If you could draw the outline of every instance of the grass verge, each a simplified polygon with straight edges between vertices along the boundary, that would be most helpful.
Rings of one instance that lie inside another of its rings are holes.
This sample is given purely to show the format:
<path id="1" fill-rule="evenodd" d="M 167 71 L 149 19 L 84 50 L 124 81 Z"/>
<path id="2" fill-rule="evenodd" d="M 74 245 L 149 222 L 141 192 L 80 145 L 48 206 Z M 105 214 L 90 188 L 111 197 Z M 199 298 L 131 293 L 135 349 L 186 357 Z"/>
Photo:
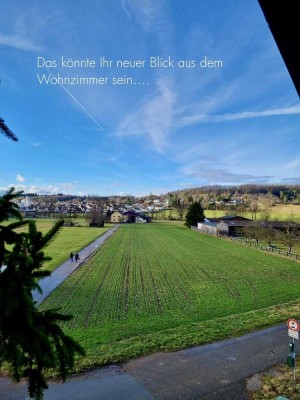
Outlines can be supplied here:
<path id="1" fill-rule="evenodd" d="M 109 364 L 123 362 L 133 358 L 147 355 L 156 352 L 165 351 L 163 352 L 175 351 L 233 337 L 237 337 L 255 330 L 266 328 L 281 323 L 291 317 L 300 315 L 300 298 L 299 300 L 237 315 L 232 315 L 222 318 L 217 318 L 205 321 L 183 325 L 167 329 L 162 329 L 157 332 L 132 336 L 126 334 L 128 327 L 124 326 L 124 330 L 122 330 L 122 323 L 118 323 L 113 326 L 106 326 L 94 328 L 80 329 L 65 329 L 65 331 L 82 344 L 86 351 L 86 356 L 77 359 L 74 371 L 78 372 Z M 122 331 L 122 337 L 119 336 Z"/>
<path id="2" fill-rule="evenodd" d="M 260 379 L 260 388 L 254 391 L 250 391 L 249 395 L 251 400 L 272 400 L 276 399 L 280 396 L 284 396 L 286 398 L 290 400 L 300 400 L 300 381 L 299 377 L 300 373 L 300 369 L 298 366 L 296 369 L 296 378 L 294 381 L 294 373 L 293 368 L 291 368 L 286 365 L 279 365 L 272 368 L 261 374 Z"/>

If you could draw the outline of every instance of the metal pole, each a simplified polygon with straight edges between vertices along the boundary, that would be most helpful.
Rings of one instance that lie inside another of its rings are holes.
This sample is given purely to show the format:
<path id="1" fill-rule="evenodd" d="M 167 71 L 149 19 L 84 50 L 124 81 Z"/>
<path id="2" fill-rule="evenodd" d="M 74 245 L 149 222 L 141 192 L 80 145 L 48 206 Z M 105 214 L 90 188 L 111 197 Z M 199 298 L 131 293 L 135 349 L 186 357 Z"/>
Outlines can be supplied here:
<path id="1" fill-rule="evenodd" d="M 295 344 L 295 340 L 293 337 L 293 343 L 295 356 L 294 367 L 294 383 L 296 380 L 296 357 Z"/>

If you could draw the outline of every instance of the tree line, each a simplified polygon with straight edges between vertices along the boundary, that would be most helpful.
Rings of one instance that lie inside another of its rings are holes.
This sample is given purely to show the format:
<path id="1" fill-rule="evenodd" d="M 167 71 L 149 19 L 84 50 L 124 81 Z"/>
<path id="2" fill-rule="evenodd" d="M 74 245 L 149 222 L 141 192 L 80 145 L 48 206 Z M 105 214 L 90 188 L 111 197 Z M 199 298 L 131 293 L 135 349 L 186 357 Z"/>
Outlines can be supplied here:
<path id="1" fill-rule="evenodd" d="M 282 229 L 274 229 L 271 225 L 263 224 L 256 222 L 252 225 L 247 227 L 243 227 L 238 229 L 238 234 L 241 236 L 246 238 L 246 241 L 250 240 L 254 240 L 257 246 L 260 242 L 266 242 L 270 248 L 273 243 L 280 243 L 284 245 L 288 248 L 288 253 L 291 253 L 294 246 L 300 243 L 300 233 L 297 225 L 290 221 L 288 222 L 282 223 Z"/>
<path id="2" fill-rule="evenodd" d="M 300 185 L 286 185 L 278 184 L 266 185 L 244 184 L 245 185 L 229 186 L 214 185 L 195 188 L 184 189 L 168 193 L 165 195 L 169 198 L 176 197 L 187 200 L 192 197 L 192 201 L 199 200 L 205 203 L 205 208 L 209 208 L 216 209 L 216 204 L 221 202 L 226 203 L 234 199 L 242 199 L 246 206 L 255 200 L 260 199 L 267 201 L 272 205 L 276 203 L 285 204 L 300 204 Z"/>

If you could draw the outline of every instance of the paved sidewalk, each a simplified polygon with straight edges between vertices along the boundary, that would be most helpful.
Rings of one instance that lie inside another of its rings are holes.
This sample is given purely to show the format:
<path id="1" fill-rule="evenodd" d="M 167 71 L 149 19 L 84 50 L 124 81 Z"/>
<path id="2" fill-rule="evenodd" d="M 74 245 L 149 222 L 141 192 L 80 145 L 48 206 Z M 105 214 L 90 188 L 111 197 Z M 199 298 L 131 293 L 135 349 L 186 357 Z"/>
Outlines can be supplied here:
<path id="1" fill-rule="evenodd" d="M 78 375 L 71 376 L 65 384 L 51 382 L 43 400 L 186 400 L 248 400 L 244 387 L 244 380 L 252 375 L 280 362 L 285 362 L 288 351 L 288 338 L 286 325 L 280 325 L 274 327 L 235 338 L 172 353 L 158 353 L 128 362 L 122 365 L 114 365 Z M 0 378 L 0 398 L 4 400 L 23 400 L 27 399 L 25 383 L 14 384 L 5 378 Z"/>
<path id="2" fill-rule="evenodd" d="M 78 268 L 88 260 L 95 252 L 98 248 L 102 246 L 105 241 L 121 226 L 117 224 L 102 235 L 79 252 L 80 258 L 79 262 L 69 260 L 62 264 L 53 271 L 50 276 L 43 279 L 39 282 L 41 288 L 43 292 L 41 295 L 37 290 L 33 291 L 33 297 L 35 301 L 39 304 L 47 298 L 62 282 Z"/>

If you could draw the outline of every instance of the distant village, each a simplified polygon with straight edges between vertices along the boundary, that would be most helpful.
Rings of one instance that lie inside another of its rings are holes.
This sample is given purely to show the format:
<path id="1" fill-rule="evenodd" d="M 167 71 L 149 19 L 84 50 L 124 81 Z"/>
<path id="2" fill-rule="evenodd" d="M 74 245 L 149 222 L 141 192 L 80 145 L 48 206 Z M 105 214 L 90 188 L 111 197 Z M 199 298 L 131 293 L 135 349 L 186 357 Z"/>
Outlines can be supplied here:
<path id="1" fill-rule="evenodd" d="M 150 213 L 162 211 L 169 208 L 169 199 L 154 198 L 148 199 L 130 197 L 132 196 L 107 198 L 94 197 L 88 198 L 84 197 L 64 196 L 29 196 L 22 196 L 17 203 L 23 217 L 31 217 L 36 218 L 40 217 L 61 218 L 75 218 L 81 216 L 90 215 L 100 213 L 104 220 L 116 223 L 123 222 L 150 222 Z"/>
<path id="2" fill-rule="evenodd" d="M 243 237 L 254 240 L 257 246 L 259 240 L 267 243 L 266 250 L 277 251 L 271 242 L 278 240 L 288 247 L 287 255 L 291 255 L 297 258 L 297 254 L 292 254 L 292 248 L 298 243 L 300 235 L 300 225 L 291 219 L 284 221 L 270 221 L 270 207 L 280 204 L 297 205 L 300 199 L 299 187 L 282 190 L 274 189 L 263 192 L 256 190 L 246 192 L 225 190 L 224 188 L 212 190 L 205 192 L 206 188 L 172 192 L 160 196 L 150 195 L 144 197 L 124 196 L 113 196 L 109 197 L 89 196 L 81 197 L 61 194 L 55 195 L 43 195 L 29 194 L 20 196 L 17 203 L 23 216 L 27 218 L 63 218 L 66 226 L 81 226 L 83 217 L 90 227 L 103 227 L 105 223 L 147 223 L 155 219 L 176 219 L 183 220 L 189 206 L 196 201 L 200 201 L 204 210 L 221 210 L 223 215 L 218 217 L 212 213 L 213 217 L 205 218 L 202 222 L 198 221 L 192 228 L 204 233 L 216 236 Z M 260 213 L 258 221 L 255 216 Z M 76 220 L 79 216 L 82 220 Z"/>
<path id="3" fill-rule="evenodd" d="M 150 218 L 163 217 L 164 211 L 171 210 L 167 218 L 172 219 L 172 209 L 176 209 L 176 214 L 181 220 L 189 205 L 195 201 L 200 201 L 205 210 L 222 210 L 226 214 L 234 214 L 242 216 L 246 213 L 251 213 L 251 219 L 256 219 L 256 213 L 261 212 L 265 213 L 264 219 L 268 219 L 268 214 L 271 207 L 277 204 L 300 204 L 300 185 L 252 185 L 245 185 L 228 187 L 218 186 L 207 186 L 180 190 L 159 195 L 150 194 L 142 197 L 128 196 L 81 196 L 62 194 L 50 195 L 40 195 L 33 193 L 25 194 L 19 197 L 18 205 L 24 217 L 73 218 L 80 216 L 93 216 L 92 221 L 99 220 L 94 214 L 101 214 L 101 220 L 112 222 L 148 222 Z"/>

